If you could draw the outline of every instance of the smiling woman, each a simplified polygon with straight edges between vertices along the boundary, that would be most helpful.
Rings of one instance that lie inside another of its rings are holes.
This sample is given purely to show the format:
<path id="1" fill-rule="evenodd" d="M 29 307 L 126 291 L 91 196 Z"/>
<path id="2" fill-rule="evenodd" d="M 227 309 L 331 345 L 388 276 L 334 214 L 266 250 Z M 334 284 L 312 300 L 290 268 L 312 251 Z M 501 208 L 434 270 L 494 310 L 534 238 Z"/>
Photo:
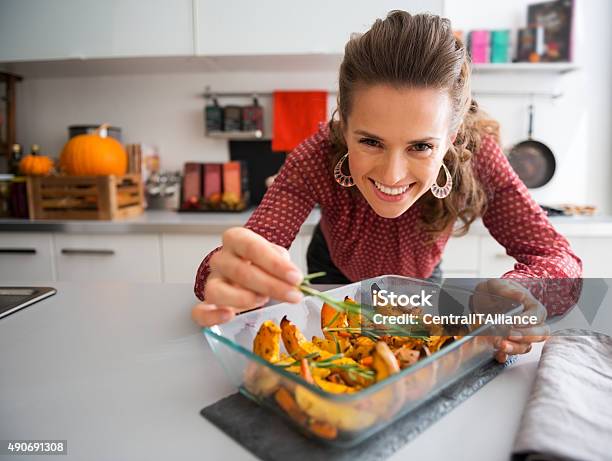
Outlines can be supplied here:
<path id="1" fill-rule="evenodd" d="M 388 218 L 395 218 L 401 215 L 431 188 L 441 168 L 444 154 L 449 151 L 450 137 L 455 135 L 448 133 L 451 109 L 448 94 L 438 90 L 415 86 L 396 88 L 388 84 L 377 84 L 355 90 L 351 104 L 353 110 L 345 117 L 346 122 L 332 122 L 331 131 L 343 130 L 335 135 L 337 156 L 348 159 L 350 174 L 356 187 L 378 215 Z"/>
<path id="2" fill-rule="evenodd" d="M 377 20 L 369 31 L 348 41 L 339 74 L 338 108 L 331 120 L 289 154 L 276 180 L 244 227 L 231 229 L 223 235 L 223 245 L 204 258 L 196 276 L 195 293 L 203 302 L 193 309 L 193 319 L 203 326 L 230 320 L 236 312 L 261 305 L 271 298 L 295 303 L 302 297 L 296 288 L 302 277 L 286 252 L 315 204 L 321 207 L 321 220 L 308 251 L 309 271 L 327 271 L 330 283 L 348 283 L 389 273 L 428 279 L 435 276 L 443 250 L 457 222 L 464 231 L 479 216 L 493 235 L 517 261 L 514 270 L 500 276 L 505 279 L 548 279 L 581 277 L 581 262 L 571 250 L 566 239 L 557 233 L 510 166 L 498 144 L 498 125 L 479 109 L 470 92 L 470 61 L 463 43 L 454 37 L 449 20 L 431 15 L 414 15 L 394 10 L 383 20 Z M 531 330 L 500 344 L 499 360 L 505 360 L 505 354 L 528 352 L 531 342 L 544 339 L 546 328 Z M 543 309 L 538 300 L 518 284 L 507 281 L 490 285 L 536 312 Z M 561 313 L 567 304 L 553 304 L 549 313 Z"/>

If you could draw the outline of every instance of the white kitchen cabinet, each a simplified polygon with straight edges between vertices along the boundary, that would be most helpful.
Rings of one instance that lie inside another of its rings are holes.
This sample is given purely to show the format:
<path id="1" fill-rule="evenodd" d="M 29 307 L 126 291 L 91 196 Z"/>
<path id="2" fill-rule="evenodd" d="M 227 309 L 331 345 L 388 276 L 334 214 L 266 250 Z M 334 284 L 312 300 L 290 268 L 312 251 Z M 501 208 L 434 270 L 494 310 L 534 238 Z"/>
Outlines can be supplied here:
<path id="1" fill-rule="evenodd" d="M 480 272 L 480 277 L 485 278 L 499 278 L 505 273 L 513 269 L 516 260 L 506 254 L 506 249 L 490 236 L 482 236 L 480 239 L 480 262 L 479 266 Z"/>
<path id="2" fill-rule="evenodd" d="M 54 234 L 54 256 L 57 273 L 57 280 L 64 281 L 113 281 L 136 282 L 161 282 L 161 262 L 159 236 L 155 234 L 95 235 L 72 234 Z"/>
<path id="3" fill-rule="evenodd" d="M 569 240 L 572 248 L 576 255 L 582 259 L 583 265 L 583 277 L 595 277 L 608 278 L 612 277 L 612 266 L 609 259 L 609 255 L 612 255 L 612 238 L 608 237 L 570 237 Z"/>
<path id="4" fill-rule="evenodd" d="M 55 280 L 52 251 L 52 233 L 10 233 L 0 232 L 0 283 L 13 282 L 50 281 Z"/>
<path id="5" fill-rule="evenodd" d="M 52 60 L 56 59 L 121 57 L 134 56 L 167 56 L 194 55 L 192 0 L 108 0 L 103 2 L 95 0 L 1 0 L 0 5 L 0 61 Z"/>
<path id="6" fill-rule="evenodd" d="M 303 274 L 307 274 L 308 271 L 307 264 L 306 254 L 308 246 L 311 240 L 311 234 L 298 234 L 289 249 L 290 257 L 291 261 L 301 270 Z"/>
<path id="7" fill-rule="evenodd" d="M 583 265 L 583 277 L 600 277 L 604 278 L 612 276 L 612 268 L 606 257 L 601 256 L 612 254 L 612 237 L 568 237 L 572 250 L 582 259 Z M 516 260 L 506 254 L 505 248 L 498 243 L 492 238 L 484 236 L 480 238 L 481 242 L 480 273 L 480 277 L 499 277 L 506 272 L 513 269 Z"/>
<path id="8" fill-rule="evenodd" d="M 442 270 L 444 278 L 473 278 L 478 277 L 478 271 L 480 248 L 480 237 L 467 235 L 460 237 L 454 237 L 449 240 L 443 252 L 442 259 Z"/>
<path id="9" fill-rule="evenodd" d="M 208 235 L 190 235 L 165 233 L 161 235 L 163 278 L 164 282 L 184 282 L 193 283 L 197 269 L 205 256 L 212 250 L 221 245 L 221 233 Z M 289 251 L 291 259 L 305 274 L 307 270 L 306 259 L 306 250 L 311 236 L 299 234 L 295 239 Z"/>
<path id="10" fill-rule="evenodd" d="M 196 272 L 201 262 L 205 256 L 217 247 L 221 245 L 221 234 L 202 235 L 176 234 L 165 233 L 161 235 L 162 255 L 163 279 L 166 282 L 183 282 L 194 283 Z"/>
<path id="11" fill-rule="evenodd" d="M 444 0 L 312 0 L 307 2 L 276 0 L 226 0 L 222 2 L 214 0 L 196 0 L 197 37 L 197 53 L 203 55 L 220 55 L 321 54 L 343 54 L 345 44 L 353 32 L 363 32 L 369 28 L 377 18 L 383 18 L 392 9 L 403 9 L 412 13 L 425 12 L 442 14 Z"/>

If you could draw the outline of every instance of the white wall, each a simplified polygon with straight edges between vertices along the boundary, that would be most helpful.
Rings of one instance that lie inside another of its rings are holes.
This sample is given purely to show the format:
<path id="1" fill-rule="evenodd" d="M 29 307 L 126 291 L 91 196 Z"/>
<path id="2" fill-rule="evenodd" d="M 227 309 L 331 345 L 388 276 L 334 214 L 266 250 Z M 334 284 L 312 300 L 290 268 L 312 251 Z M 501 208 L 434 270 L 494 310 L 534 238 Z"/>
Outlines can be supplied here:
<path id="1" fill-rule="evenodd" d="M 126 142 L 139 141 L 159 145 L 163 168 L 178 169 L 187 160 L 218 161 L 227 159 L 227 142 L 205 138 L 203 134 L 203 99 L 199 97 L 207 84 L 219 91 L 270 91 L 278 88 L 335 90 L 337 78 L 333 60 L 308 70 L 309 66 L 280 65 L 278 71 L 265 71 L 266 65 L 259 62 L 235 66 L 235 70 L 214 71 L 215 65 L 208 65 L 204 71 L 196 65 L 177 64 L 176 69 L 148 68 L 143 64 L 145 70 L 117 70 L 111 65 L 98 67 L 93 75 L 72 77 L 69 70 L 60 71 L 55 78 L 28 78 L 20 84 L 18 92 L 18 138 L 23 144 L 40 143 L 45 152 L 57 155 L 66 139 L 68 125 L 106 121 L 122 127 Z M 550 145 L 559 158 L 559 171 L 552 184 L 532 193 L 538 201 L 550 203 L 570 202 L 595 204 L 606 213 L 612 212 L 612 188 L 608 180 L 612 169 L 610 158 L 612 151 L 610 104 L 612 100 L 611 35 L 607 22 L 612 15 L 612 3 L 608 0 L 579 0 L 579 36 L 576 52 L 583 70 L 562 77 L 511 75 L 475 75 L 474 90 L 539 88 L 549 92 L 551 84 L 565 94 L 560 100 L 536 100 L 535 136 Z M 519 27 L 524 19 L 526 0 L 501 3 L 484 0 L 446 0 L 446 12 L 458 28 L 495 27 Z M 507 98 L 489 97 L 480 99 L 481 105 L 501 122 L 505 148 L 526 137 L 528 98 Z M 268 128 L 271 122 L 270 99 L 262 99 L 266 112 Z M 333 108 L 334 98 L 330 96 L 329 111 Z M 243 104 L 249 100 L 235 100 Z"/>
<path id="2" fill-rule="evenodd" d="M 206 102 L 201 96 L 206 85 L 225 91 L 269 91 L 274 88 L 310 88 L 333 89 L 337 78 L 335 72 L 299 73 L 287 73 L 211 72 L 207 73 L 180 73 L 141 75 L 123 75 L 76 78 L 29 79 L 23 81 L 19 88 L 18 101 L 19 141 L 27 145 L 38 142 L 42 147 L 43 151 L 52 155 L 58 155 L 67 139 L 67 127 L 72 124 L 88 124 L 106 121 L 122 128 L 125 142 L 144 142 L 158 146 L 162 160 L 162 168 L 180 169 L 185 161 L 224 161 L 228 157 L 227 141 L 210 139 L 204 136 L 203 108 Z M 271 132 L 271 98 L 259 98 L 265 109 L 267 134 Z M 223 98 L 220 103 L 250 103 L 249 99 L 233 99 Z M 330 111 L 335 100 L 331 96 L 328 104 Z"/>
<path id="3" fill-rule="evenodd" d="M 566 202 L 595 205 L 605 213 L 612 212 L 612 187 L 608 178 L 612 172 L 612 105 L 612 34 L 609 24 L 612 13 L 612 3 L 608 0 L 574 0 L 576 8 L 574 39 L 574 59 L 580 67 L 580 71 L 554 78 L 537 76 L 527 79 L 523 76 L 506 77 L 476 76 L 474 82 L 476 89 L 506 88 L 510 90 L 532 89 L 563 92 L 563 97 L 557 100 L 535 99 L 536 114 L 534 128 L 534 137 L 548 144 L 558 159 L 558 170 L 550 184 L 531 192 L 540 203 L 561 203 Z M 445 0 L 444 15 L 450 18 L 455 29 L 469 30 L 482 28 L 496 29 L 525 27 L 527 6 L 540 0 L 514 0 L 510 2 L 493 2 L 486 0 Z M 480 102 L 501 122 L 504 145 L 508 146 L 525 137 L 527 130 L 527 107 L 530 98 L 481 98 Z"/>

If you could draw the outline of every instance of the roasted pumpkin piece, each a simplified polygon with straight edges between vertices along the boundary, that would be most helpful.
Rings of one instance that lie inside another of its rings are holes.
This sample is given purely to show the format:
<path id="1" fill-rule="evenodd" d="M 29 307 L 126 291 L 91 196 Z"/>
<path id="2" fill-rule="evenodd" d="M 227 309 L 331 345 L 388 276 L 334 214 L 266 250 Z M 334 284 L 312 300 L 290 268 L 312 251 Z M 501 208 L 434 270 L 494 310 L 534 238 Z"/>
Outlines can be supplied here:
<path id="1" fill-rule="evenodd" d="M 261 325 L 253 342 L 253 350 L 255 354 L 272 363 L 277 363 L 281 362 L 280 345 L 280 336 L 281 330 L 273 321 L 267 320 Z M 250 363 L 246 370 L 244 380 L 246 389 L 254 395 L 259 396 L 268 396 L 276 391 L 280 383 L 280 378 L 273 371 L 258 363 Z"/>
<path id="2" fill-rule="evenodd" d="M 353 393 L 360 389 L 359 387 L 355 387 L 340 383 L 327 380 L 317 376 L 314 376 L 314 382 L 318 387 L 327 392 L 335 394 L 340 394 Z"/>
<path id="3" fill-rule="evenodd" d="M 404 389 L 402 381 L 399 381 L 382 389 L 372 396 L 370 400 L 374 412 L 384 419 L 390 419 L 401 409 L 404 402 Z M 372 357 L 372 367 L 376 373 L 376 381 L 378 382 L 383 380 L 394 374 L 399 373 L 400 369 L 399 364 L 395 356 L 385 341 L 378 341 Z"/>
<path id="4" fill-rule="evenodd" d="M 330 424 L 326 422 L 311 420 L 308 426 L 311 431 L 316 435 L 321 438 L 327 439 L 331 440 L 337 438 L 338 432 L 336 428 Z"/>
<path id="5" fill-rule="evenodd" d="M 365 387 L 372 385 L 375 381 L 371 375 L 372 373 L 370 369 L 357 362 L 349 357 L 341 357 L 332 361 L 330 367 L 329 367 L 332 372 L 337 372 L 342 378 L 347 385 Z"/>
<path id="6" fill-rule="evenodd" d="M 307 424 L 309 429 L 318 436 L 329 439 L 334 439 L 337 435 L 337 429 L 329 423 L 322 421 L 318 421 L 311 418 L 301 409 L 289 391 L 284 388 L 280 388 L 275 395 L 275 399 L 278 404 L 294 421 L 303 426 Z M 317 376 L 313 376 L 308 360 L 304 358 L 300 362 L 300 376 L 307 382 L 313 384 L 316 382 L 327 382 L 322 378 Z"/>
<path id="7" fill-rule="evenodd" d="M 372 368 L 376 371 L 376 380 L 377 382 L 387 378 L 391 375 L 399 372 L 400 370 L 399 364 L 395 356 L 385 341 L 378 341 L 373 354 Z"/>
<path id="8" fill-rule="evenodd" d="M 423 339 L 406 336 L 385 336 L 384 339 L 392 350 L 394 350 L 406 346 L 412 349 L 420 349 L 425 342 Z"/>
<path id="9" fill-rule="evenodd" d="M 296 363 L 296 361 L 292 356 L 288 356 L 275 363 L 275 365 L 283 367 L 287 371 L 294 374 L 299 375 L 301 374 L 300 363 Z M 326 368 L 311 368 L 311 373 L 322 378 L 326 378 L 331 374 L 331 370 Z"/>
<path id="10" fill-rule="evenodd" d="M 300 372 L 300 368 L 299 364 L 296 364 L 296 360 L 292 357 L 291 356 L 287 356 L 275 363 L 275 365 L 283 368 L 287 371 L 291 373 L 298 374 L 299 376 Z"/>
<path id="11" fill-rule="evenodd" d="M 419 350 L 411 349 L 409 346 L 405 345 L 395 351 L 394 354 L 397 359 L 401 369 L 403 369 L 413 365 L 419 360 L 421 352 Z"/>
<path id="12" fill-rule="evenodd" d="M 327 380 L 333 383 L 342 384 L 346 385 L 346 384 L 340 375 L 341 374 L 334 372 L 336 373 L 330 373 L 330 374 L 327 378 Z"/>
<path id="13" fill-rule="evenodd" d="M 351 344 L 346 338 L 339 337 L 337 342 L 332 339 L 327 339 L 319 338 L 315 336 L 312 339 L 313 344 L 318 347 L 332 354 L 344 353 L 351 348 Z"/>
<path id="14" fill-rule="evenodd" d="M 361 334 L 361 309 L 360 311 L 361 306 L 350 297 L 346 296 L 343 301 L 353 304 L 355 307 L 355 311 L 349 311 L 347 314 L 347 319 L 350 330 L 354 336 Z"/>
<path id="15" fill-rule="evenodd" d="M 376 345 L 376 342 L 370 338 L 365 336 L 358 336 L 353 342 L 353 347 L 351 357 L 355 360 L 359 361 L 371 355 L 373 352 Z"/>
<path id="16" fill-rule="evenodd" d="M 326 330 L 331 329 L 348 329 L 348 324 L 347 313 L 340 311 L 325 302 L 321 309 L 320 313 L 321 329 L 327 339 L 332 339 L 331 334 Z M 349 336 L 347 331 L 342 331 L 337 333 L 342 336 Z"/>
<path id="17" fill-rule="evenodd" d="M 347 403 L 331 402 L 327 399 L 319 396 L 307 389 L 301 386 L 297 386 L 295 390 L 295 400 L 302 411 L 315 420 L 326 423 L 341 430 L 350 431 L 357 431 L 368 427 L 375 423 L 377 417 L 375 413 L 358 408 L 356 404 Z"/>
<path id="18" fill-rule="evenodd" d="M 321 368 L 313 367 L 315 368 L 311 368 L 311 372 L 314 377 L 325 378 L 326 378 L 333 372 L 329 369 L 325 368 Z"/>
<path id="19" fill-rule="evenodd" d="M 444 344 L 448 341 L 452 341 L 453 340 L 453 336 L 430 336 L 427 346 L 430 352 L 434 353 L 441 349 Z"/>
<path id="20" fill-rule="evenodd" d="M 282 387 L 276 391 L 275 396 L 275 400 L 279 406 L 281 408 L 296 422 L 300 425 L 305 426 L 309 420 L 308 416 L 299 406 L 294 398 L 286 388 Z"/>
<path id="21" fill-rule="evenodd" d="M 254 395 L 264 397 L 272 394 L 277 390 L 280 383 L 280 377 L 275 372 L 260 364 L 252 362 L 247 366 L 244 377 L 244 385 L 247 390 Z"/>
<path id="22" fill-rule="evenodd" d="M 320 312 L 321 320 L 321 329 L 326 339 L 334 345 L 334 350 L 338 348 L 342 352 L 346 351 L 351 347 L 349 339 L 351 335 L 348 330 L 348 326 L 347 313 L 339 311 L 333 307 L 326 303 L 324 303 Z"/>
<path id="23" fill-rule="evenodd" d="M 271 320 L 267 320 L 262 323 L 254 340 L 253 347 L 253 352 L 257 355 L 270 362 L 274 363 L 280 361 L 280 347 L 281 329 Z"/>
<path id="24" fill-rule="evenodd" d="M 286 349 L 291 356 L 299 360 L 317 353 L 319 357 L 324 358 L 334 355 L 316 346 L 311 342 L 306 340 L 306 339 L 298 327 L 285 316 L 281 321 L 281 336 Z"/>

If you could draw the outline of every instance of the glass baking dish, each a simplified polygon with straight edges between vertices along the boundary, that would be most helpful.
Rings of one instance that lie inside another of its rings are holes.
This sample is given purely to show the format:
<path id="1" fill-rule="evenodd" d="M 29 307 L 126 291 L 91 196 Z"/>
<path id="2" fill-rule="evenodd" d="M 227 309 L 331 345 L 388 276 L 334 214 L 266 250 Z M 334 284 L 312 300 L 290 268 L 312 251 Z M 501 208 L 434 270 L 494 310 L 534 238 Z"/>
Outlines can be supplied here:
<path id="1" fill-rule="evenodd" d="M 484 325 L 473 328 L 471 332 L 400 372 L 357 392 L 348 394 L 331 394 L 305 381 L 299 376 L 266 361 L 252 352 L 253 341 L 261 324 L 269 319 L 278 325 L 285 314 L 308 338 L 321 335 L 320 312 L 324 302 L 314 297 L 307 297 L 299 304 L 278 304 L 244 313 L 228 323 L 202 329 L 210 346 L 229 377 L 243 395 L 279 414 L 304 434 L 335 446 L 353 446 L 410 412 L 446 387 L 493 359 L 494 351 L 494 337 L 506 333 L 496 325 Z M 439 286 L 421 280 L 398 276 L 383 276 L 329 290 L 325 293 L 339 300 L 347 296 L 359 302 L 363 293 L 369 292 L 372 286 L 380 289 L 414 286 L 415 290 L 425 287 L 440 290 Z M 435 298 L 446 306 L 453 303 L 465 306 L 472 305 L 474 290 L 443 285 L 443 296 Z M 515 314 L 523 310 L 521 305 L 505 298 L 487 295 L 489 300 L 494 299 L 496 313 Z M 279 407 L 278 395 L 280 388 L 289 393 L 303 411 L 288 411 L 287 407 Z M 335 434 L 328 431 L 330 424 L 336 429 Z"/>

